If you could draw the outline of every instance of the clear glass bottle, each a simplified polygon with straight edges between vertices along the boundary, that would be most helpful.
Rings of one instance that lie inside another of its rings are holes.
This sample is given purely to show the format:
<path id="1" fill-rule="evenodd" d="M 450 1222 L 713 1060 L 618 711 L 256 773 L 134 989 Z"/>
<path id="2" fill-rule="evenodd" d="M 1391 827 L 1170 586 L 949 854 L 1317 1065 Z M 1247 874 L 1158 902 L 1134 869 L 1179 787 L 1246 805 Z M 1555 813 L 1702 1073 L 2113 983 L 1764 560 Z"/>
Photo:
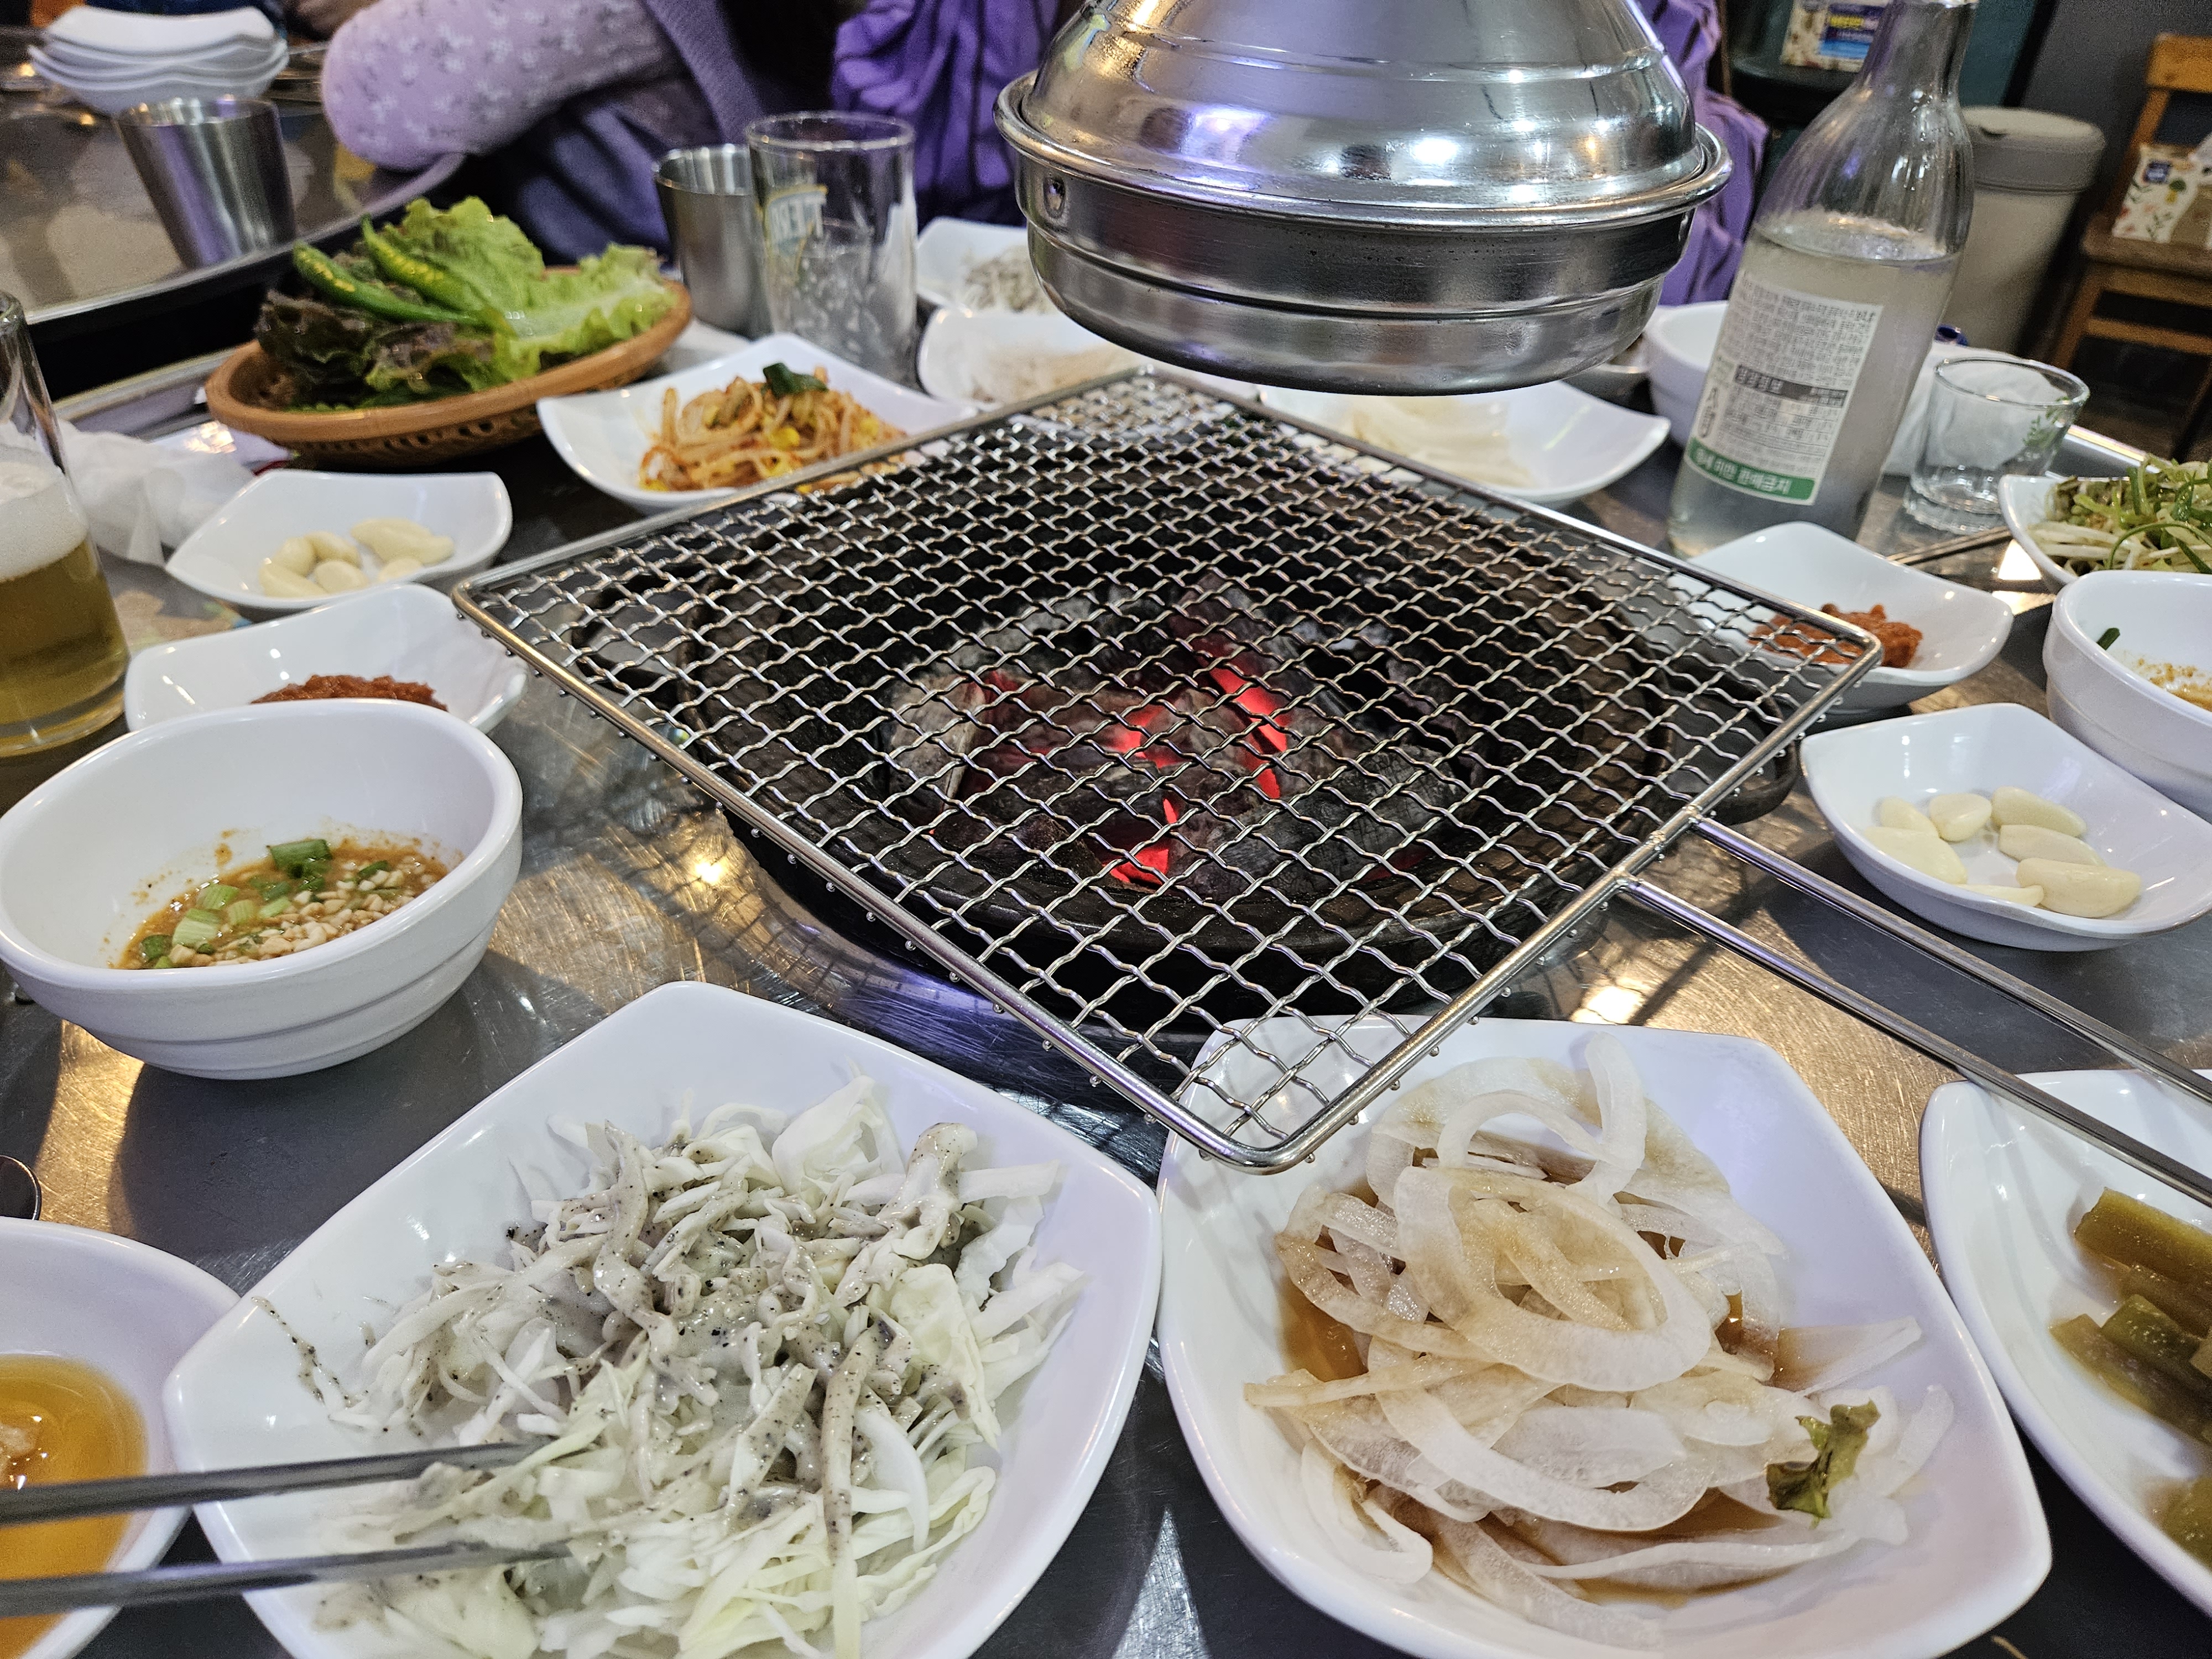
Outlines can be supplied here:
<path id="1" fill-rule="evenodd" d="M 0 293 L 0 757 L 53 747 L 97 729 L 119 714 L 128 651 L 82 510 L 65 469 L 59 438 L 21 307 L 14 298 Z"/>
<path id="2" fill-rule="evenodd" d="M 1673 493 L 1668 531 L 1675 550 L 1692 555 L 1784 521 L 1808 520 L 1850 537 L 1856 532 L 1948 297 L 1972 211 L 1971 143 L 1957 104 L 1957 82 L 1973 13 L 1973 0 L 1890 0 L 1859 76 L 1809 126 L 1778 168 L 1751 231 Z"/>

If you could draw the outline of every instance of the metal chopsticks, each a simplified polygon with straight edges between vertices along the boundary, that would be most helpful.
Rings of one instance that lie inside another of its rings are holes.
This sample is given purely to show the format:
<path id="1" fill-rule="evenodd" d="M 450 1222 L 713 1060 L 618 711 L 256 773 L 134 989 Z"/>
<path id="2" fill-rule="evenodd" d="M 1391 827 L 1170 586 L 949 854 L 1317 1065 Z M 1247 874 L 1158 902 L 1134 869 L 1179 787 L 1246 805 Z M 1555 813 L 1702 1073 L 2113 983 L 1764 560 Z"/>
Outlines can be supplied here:
<path id="1" fill-rule="evenodd" d="M 0 1489 L 0 1526 L 191 1504 L 230 1500 L 289 1492 L 411 1479 L 438 1465 L 471 1469 L 499 1468 L 520 1461 L 548 1442 L 536 1439 L 465 1447 L 427 1449 L 360 1457 L 216 1471 L 172 1473 Z"/>
<path id="2" fill-rule="evenodd" d="M 83 1607 L 117 1607 L 191 1601 L 303 1584 L 484 1567 L 566 1556 L 565 1542 L 525 1549 L 451 1543 L 416 1547 L 267 1561 L 191 1564 L 125 1571 L 0 1580 L 0 1618 L 47 1615 Z M 550 1443 L 533 1439 L 465 1447 L 432 1448 L 351 1458 L 215 1471 L 162 1474 L 0 1490 L 0 1528 L 122 1511 L 410 1479 L 436 1466 L 481 1470 L 514 1465 Z"/>
<path id="3" fill-rule="evenodd" d="M 379 1578 L 426 1572 L 453 1571 L 565 1557 L 568 1547 L 563 1542 L 535 1548 L 507 1548 L 471 1545 L 444 1545 L 264 1562 L 202 1563 L 127 1571 L 0 1581 L 0 1618 L 50 1615 L 86 1607 L 122 1607 L 193 1601 L 316 1583 Z"/>

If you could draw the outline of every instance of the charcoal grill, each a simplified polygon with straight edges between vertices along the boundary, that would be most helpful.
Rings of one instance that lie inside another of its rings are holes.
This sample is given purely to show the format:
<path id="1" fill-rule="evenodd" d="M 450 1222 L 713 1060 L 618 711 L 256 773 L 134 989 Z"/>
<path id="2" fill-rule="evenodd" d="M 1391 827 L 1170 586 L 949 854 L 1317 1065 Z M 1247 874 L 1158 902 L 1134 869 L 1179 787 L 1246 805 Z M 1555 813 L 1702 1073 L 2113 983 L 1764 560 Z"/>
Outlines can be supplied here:
<path id="1" fill-rule="evenodd" d="M 1663 912 L 2212 1202 L 2212 1183 L 1685 902 L 1644 874 L 1680 836 L 1694 831 L 2207 1099 L 2191 1075 L 2125 1037 L 1758 846 L 1724 822 L 1780 799 L 1792 744 L 1880 655 L 1871 637 L 1565 517 L 1516 503 L 1173 376 L 1137 370 L 746 490 L 724 507 L 642 524 L 474 579 L 455 594 L 461 608 L 534 666 L 653 749 L 769 842 L 1110 1087 L 1217 1158 L 1267 1173 L 1291 1168 L 1617 897 Z M 1762 649 L 1757 625 L 1778 615 L 1832 661 Z M 1376 1060 L 1375 1016 L 1403 1036 Z"/>

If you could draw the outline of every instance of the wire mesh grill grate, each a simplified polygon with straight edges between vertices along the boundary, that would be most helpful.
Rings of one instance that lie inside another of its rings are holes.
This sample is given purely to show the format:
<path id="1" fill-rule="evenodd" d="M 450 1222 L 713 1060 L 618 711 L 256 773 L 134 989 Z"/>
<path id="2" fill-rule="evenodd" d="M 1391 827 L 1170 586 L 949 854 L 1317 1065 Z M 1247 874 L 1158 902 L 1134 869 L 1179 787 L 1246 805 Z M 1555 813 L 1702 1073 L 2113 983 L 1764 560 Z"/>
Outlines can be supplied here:
<path id="1" fill-rule="evenodd" d="M 1173 380 L 1137 374 L 934 437 L 891 465 L 802 494 L 784 487 L 685 520 L 606 538 L 479 578 L 460 594 L 467 610 L 965 980 L 1001 1000 L 1101 1078 L 1218 1152 L 1269 1169 L 1301 1157 L 1403 1064 L 1374 1065 L 1376 1028 L 1409 1060 L 1660 850 L 1686 821 L 1771 758 L 1848 679 L 1868 645 L 1585 526 L 1491 497 Z M 1751 630 L 1778 617 L 1827 661 L 1762 648 Z"/>

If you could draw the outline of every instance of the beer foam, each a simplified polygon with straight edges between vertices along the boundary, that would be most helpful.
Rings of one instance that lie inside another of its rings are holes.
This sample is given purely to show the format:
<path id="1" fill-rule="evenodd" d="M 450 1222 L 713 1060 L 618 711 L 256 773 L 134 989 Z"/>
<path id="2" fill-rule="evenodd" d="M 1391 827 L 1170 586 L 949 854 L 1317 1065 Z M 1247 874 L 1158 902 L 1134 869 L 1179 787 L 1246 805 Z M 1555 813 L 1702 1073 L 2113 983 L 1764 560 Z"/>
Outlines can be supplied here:
<path id="1" fill-rule="evenodd" d="M 46 459 L 0 458 L 0 582 L 23 576 L 64 558 L 85 539 L 88 525 L 68 478 Z"/>

